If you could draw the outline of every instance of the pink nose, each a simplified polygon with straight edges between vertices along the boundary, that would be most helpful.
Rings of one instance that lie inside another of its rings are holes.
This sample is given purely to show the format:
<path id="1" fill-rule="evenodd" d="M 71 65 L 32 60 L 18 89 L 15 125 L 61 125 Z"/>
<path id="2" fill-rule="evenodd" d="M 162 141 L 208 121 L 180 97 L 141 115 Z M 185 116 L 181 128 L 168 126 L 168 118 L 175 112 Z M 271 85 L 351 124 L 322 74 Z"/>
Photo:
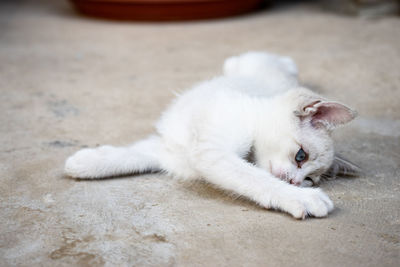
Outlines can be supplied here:
<path id="1" fill-rule="evenodd" d="M 296 186 L 298 186 L 302 183 L 299 182 L 296 182 L 294 179 L 290 179 L 290 184 L 292 184 Z"/>

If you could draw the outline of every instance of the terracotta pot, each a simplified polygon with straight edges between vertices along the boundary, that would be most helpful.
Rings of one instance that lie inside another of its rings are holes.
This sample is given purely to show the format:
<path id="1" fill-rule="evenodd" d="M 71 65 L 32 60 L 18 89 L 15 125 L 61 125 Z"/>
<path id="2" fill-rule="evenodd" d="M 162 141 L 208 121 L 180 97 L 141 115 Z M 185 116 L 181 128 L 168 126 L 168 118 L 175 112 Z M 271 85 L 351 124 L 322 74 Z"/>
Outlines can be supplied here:
<path id="1" fill-rule="evenodd" d="M 212 18 L 222 17 L 240 14 L 256 9 L 262 4 L 263 0 L 70 0 L 78 11 L 83 14 L 93 16 L 112 19 L 127 20 L 188 20 Z"/>

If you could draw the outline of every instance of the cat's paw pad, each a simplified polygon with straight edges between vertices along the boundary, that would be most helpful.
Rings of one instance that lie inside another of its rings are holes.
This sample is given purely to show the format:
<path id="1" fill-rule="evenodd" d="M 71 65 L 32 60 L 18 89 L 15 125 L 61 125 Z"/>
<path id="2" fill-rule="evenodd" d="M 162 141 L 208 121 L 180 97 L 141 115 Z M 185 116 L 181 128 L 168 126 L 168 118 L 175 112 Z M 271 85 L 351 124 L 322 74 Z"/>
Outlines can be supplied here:
<path id="1" fill-rule="evenodd" d="M 104 160 L 104 155 L 106 155 L 107 151 L 112 148 L 108 146 L 104 146 L 94 149 L 83 149 L 77 152 L 73 155 L 69 157 L 66 161 L 64 170 L 65 174 L 75 178 L 95 178 L 99 175 L 96 174 L 101 170 L 102 164 Z"/>
<path id="2" fill-rule="evenodd" d="M 309 188 L 298 188 L 301 190 L 290 196 L 286 201 L 283 208 L 288 212 L 294 217 L 300 219 L 304 219 L 306 216 L 323 217 L 327 216 L 328 213 L 333 210 L 334 206 L 332 202 L 329 198 L 324 192 L 319 189 Z"/>

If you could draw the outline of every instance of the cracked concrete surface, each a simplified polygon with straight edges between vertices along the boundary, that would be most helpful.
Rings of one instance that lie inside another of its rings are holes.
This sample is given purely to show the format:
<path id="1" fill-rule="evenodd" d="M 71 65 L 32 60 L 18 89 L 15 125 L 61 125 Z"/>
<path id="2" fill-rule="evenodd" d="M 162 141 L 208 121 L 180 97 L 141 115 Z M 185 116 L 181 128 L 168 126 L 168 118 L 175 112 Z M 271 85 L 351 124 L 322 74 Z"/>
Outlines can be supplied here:
<path id="1" fill-rule="evenodd" d="M 67 2 L 50 1 L 1 1 L 0 6 L 0 195 L 0 261 L 2 266 L 280 266 L 400 266 L 400 106 L 400 18 L 388 17 L 372 20 L 340 16 L 322 11 L 311 4 L 304 4 L 221 20 L 181 23 L 126 23 L 87 19 L 74 14 Z M 139 175 L 113 179 L 90 181 L 68 179 L 62 173 L 64 159 L 78 149 L 103 144 L 124 145 L 152 133 L 153 123 L 175 94 L 195 83 L 221 73 L 222 59 L 248 50 L 267 50 L 291 56 L 298 62 L 301 81 L 326 96 L 348 103 L 359 111 L 361 117 L 335 134 L 338 152 L 360 165 L 366 173 L 364 177 L 323 182 L 321 186 L 334 201 L 336 208 L 327 218 L 298 221 L 283 213 L 265 210 L 243 199 L 234 199 L 205 184 L 184 184 L 160 174 Z"/>

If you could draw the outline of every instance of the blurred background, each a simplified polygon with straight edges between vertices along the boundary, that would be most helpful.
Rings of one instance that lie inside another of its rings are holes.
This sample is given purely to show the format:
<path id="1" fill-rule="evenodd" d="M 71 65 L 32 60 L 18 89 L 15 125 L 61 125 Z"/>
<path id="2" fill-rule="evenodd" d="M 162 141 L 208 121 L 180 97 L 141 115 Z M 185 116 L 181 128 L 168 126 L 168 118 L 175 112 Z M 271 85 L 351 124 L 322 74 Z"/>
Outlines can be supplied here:
<path id="1" fill-rule="evenodd" d="M 301 266 L 399 266 L 400 218 L 400 29 L 398 1 L 380 0 L 262 1 L 254 0 L 139 0 L 2 0 L 0 4 L 0 266 Z M 359 118 L 334 134 L 337 152 L 361 166 L 367 175 L 357 178 L 326 181 L 320 185 L 335 203 L 335 211 L 326 218 L 297 221 L 282 213 L 265 210 L 244 200 L 234 199 L 204 184 L 186 185 L 160 174 L 152 174 L 98 181 L 79 181 L 63 176 L 64 159 L 79 149 L 104 144 L 125 145 L 154 132 L 154 123 L 176 94 L 199 82 L 221 74 L 224 59 L 250 50 L 272 52 L 292 57 L 298 65 L 301 83 L 329 98 L 341 101 L 358 110 Z"/>
<path id="2" fill-rule="evenodd" d="M 245 1 L 241 0 L 99 0 L 71 0 L 77 10 L 84 14 L 101 17 L 114 19 L 137 20 L 173 20 L 196 19 L 215 18 L 234 15 L 257 10 L 266 7 L 275 7 L 281 5 L 288 5 L 303 2 L 311 2 L 310 1 L 254 0 L 249 0 Z M 375 16 L 399 13 L 398 0 L 320 0 L 318 1 L 312 1 L 318 6 L 324 9 L 350 15 Z"/>

